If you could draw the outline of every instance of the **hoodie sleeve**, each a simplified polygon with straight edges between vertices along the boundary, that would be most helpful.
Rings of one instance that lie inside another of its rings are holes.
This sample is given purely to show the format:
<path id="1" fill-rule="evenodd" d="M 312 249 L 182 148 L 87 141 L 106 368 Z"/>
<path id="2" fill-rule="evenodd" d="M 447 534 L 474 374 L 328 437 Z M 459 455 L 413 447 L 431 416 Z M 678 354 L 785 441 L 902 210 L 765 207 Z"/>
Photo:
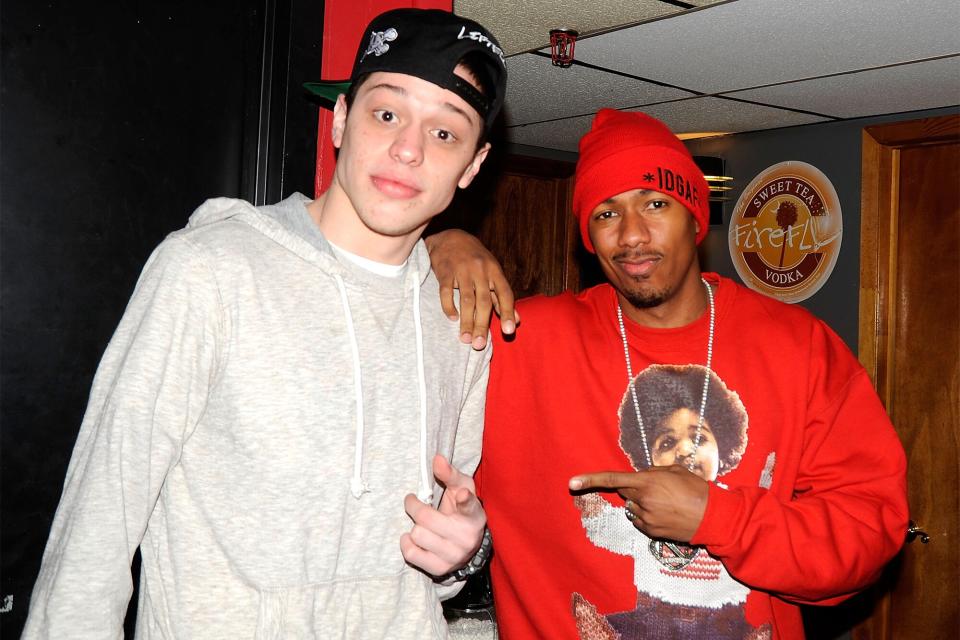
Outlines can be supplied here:
<path id="1" fill-rule="evenodd" d="M 132 590 L 130 566 L 169 469 L 177 463 L 181 447 L 199 419 L 216 372 L 223 319 L 217 286 L 211 269 L 202 253 L 182 235 L 171 236 L 157 248 L 147 263 L 121 321 L 100 363 L 74 450 L 32 598 L 23 638 L 73 637 L 122 638 L 124 617 Z"/>
<path id="2" fill-rule="evenodd" d="M 488 338 L 487 345 L 483 351 L 471 353 L 467 377 L 465 381 L 466 390 L 460 412 L 460 417 L 454 445 L 453 464 L 465 474 L 473 474 L 476 470 L 480 460 L 487 388 L 492 350 L 492 341 Z"/>
<path id="3" fill-rule="evenodd" d="M 795 603 L 836 604 L 871 583 L 902 545 L 908 518 L 906 495 L 906 463 L 903 448 L 864 370 L 828 328 L 815 324 L 809 361 L 814 362 L 807 387 L 809 411 L 797 442 L 800 451 L 778 452 L 777 466 L 796 465 L 795 472 L 777 469 L 796 478 L 783 500 L 784 488 L 741 487 L 726 489 L 711 483 L 706 514 L 691 543 L 707 546 L 711 554 L 721 559 L 731 575 L 748 585 Z M 768 428 L 789 429 L 784 425 L 772 425 Z"/>
<path id="4" fill-rule="evenodd" d="M 492 349 L 492 341 L 488 335 L 487 347 L 481 352 L 472 351 L 466 377 L 464 398 L 460 411 L 452 458 L 452 465 L 465 474 L 472 474 L 476 471 L 481 455 L 482 435 L 485 411 L 486 393 Z M 454 582 L 450 579 L 435 583 L 438 596 L 442 601 L 457 595 L 464 585 L 464 581 Z"/>

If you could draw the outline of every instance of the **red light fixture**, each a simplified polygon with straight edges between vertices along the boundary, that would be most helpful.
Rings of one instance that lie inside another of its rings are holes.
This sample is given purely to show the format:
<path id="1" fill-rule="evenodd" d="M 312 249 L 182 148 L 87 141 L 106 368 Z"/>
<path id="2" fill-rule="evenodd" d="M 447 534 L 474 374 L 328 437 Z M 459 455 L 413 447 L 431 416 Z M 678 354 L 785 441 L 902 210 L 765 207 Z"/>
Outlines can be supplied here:
<path id="1" fill-rule="evenodd" d="M 564 68 L 570 67 L 574 59 L 575 42 L 579 34 L 576 30 L 562 28 L 558 29 L 553 29 L 549 32 L 550 36 L 551 54 L 552 64 Z"/>

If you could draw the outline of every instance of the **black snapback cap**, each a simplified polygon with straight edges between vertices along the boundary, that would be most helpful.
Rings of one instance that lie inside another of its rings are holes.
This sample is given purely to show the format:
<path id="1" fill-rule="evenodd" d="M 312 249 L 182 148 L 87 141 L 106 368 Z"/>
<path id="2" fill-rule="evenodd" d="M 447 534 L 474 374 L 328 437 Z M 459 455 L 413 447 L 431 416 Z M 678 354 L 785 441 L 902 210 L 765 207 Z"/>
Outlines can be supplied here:
<path id="1" fill-rule="evenodd" d="M 481 115 L 488 130 L 502 107 L 506 86 L 506 69 L 502 50 L 492 34 L 476 22 L 442 10 L 403 8 L 385 12 L 374 18 L 367 27 L 362 37 L 350 78 L 345 80 L 304 83 L 304 89 L 333 103 L 340 94 L 347 93 L 352 82 L 367 74 L 379 71 L 411 75 L 435 84 L 458 95 Z M 470 83 L 454 73 L 456 67 L 466 55 L 474 53 L 470 58 L 485 66 L 492 81 L 492 95 L 484 95 Z"/>

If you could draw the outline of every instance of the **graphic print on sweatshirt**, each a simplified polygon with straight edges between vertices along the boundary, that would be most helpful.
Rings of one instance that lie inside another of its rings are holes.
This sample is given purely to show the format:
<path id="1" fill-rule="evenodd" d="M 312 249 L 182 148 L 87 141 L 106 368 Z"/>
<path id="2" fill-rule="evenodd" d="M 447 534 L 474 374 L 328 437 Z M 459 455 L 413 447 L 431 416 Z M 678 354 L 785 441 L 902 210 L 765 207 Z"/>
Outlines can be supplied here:
<path id="1" fill-rule="evenodd" d="M 573 497 L 587 537 L 597 548 L 634 559 L 633 585 L 637 593 L 636 607 L 626 612 L 599 612 L 584 594 L 572 593 L 572 611 L 581 640 L 673 639 L 756 640 L 771 638 L 770 624 L 755 628 L 746 621 L 743 607 L 750 589 L 732 578 L 719 560 L 710 556 L 704 548 L 647 538 L 626 517 L 624 507 L 615 507 L 595 492 Z M 709 374 L 707 401 L 698 445 L 697 432 L 706 368 L 698 365 L 650 365 L 632 380 L 638 406 L 634 406 L 633 395 L 628 388 L 619 407 L 620 445 L 635 469 L 641 471 L 653 466 L 681 465 L 688 468 L 693 461 L 692 471 L 707 481 L 714 481 L 738 466 L 747 445 L 748 417 L 741 400 L 712 370 Z M 644 442 L 644 434 L 649 448 L 649 463 Z M 645 430 L 641 429 L 637 416 L 638 410 Z"/>

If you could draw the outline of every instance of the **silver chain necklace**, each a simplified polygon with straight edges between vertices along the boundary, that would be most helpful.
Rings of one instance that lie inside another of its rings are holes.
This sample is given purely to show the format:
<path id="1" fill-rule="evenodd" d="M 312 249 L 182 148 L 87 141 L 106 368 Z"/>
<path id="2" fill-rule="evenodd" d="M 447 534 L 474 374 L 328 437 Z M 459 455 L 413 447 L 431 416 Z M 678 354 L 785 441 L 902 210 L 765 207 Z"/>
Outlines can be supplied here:
<path id="1" fill-rule="evenodd" d="M 706 364 L 698 421 L 693 450 L 689 457 L 687 467 L 692 473 L 696 463 L 696 455 L 700 446 L 711 371 L 715 326 L 715 304 L 712 289 L 702 276 L 701 281 L 706 289 L 709 305 L 709 327 Z M 650 552 L 662 565 L 672 570 L 680 570 L 690 564 L 698 553 L 700 549 L 662 540 L 651 540 L 649 547 Z M 636 418 L 640 431 L 648 468 L 653 467 L 644 423 L 640 412 L 636 389 L 633 380 L 632 363 L 623 318 L 622 308 L 618 300 L 617 315 L 620 334 L 622 340 L 626 364 L 629 388 Z M 670 551 L 671 555 L 663 554 L 664 546 Z"/>

